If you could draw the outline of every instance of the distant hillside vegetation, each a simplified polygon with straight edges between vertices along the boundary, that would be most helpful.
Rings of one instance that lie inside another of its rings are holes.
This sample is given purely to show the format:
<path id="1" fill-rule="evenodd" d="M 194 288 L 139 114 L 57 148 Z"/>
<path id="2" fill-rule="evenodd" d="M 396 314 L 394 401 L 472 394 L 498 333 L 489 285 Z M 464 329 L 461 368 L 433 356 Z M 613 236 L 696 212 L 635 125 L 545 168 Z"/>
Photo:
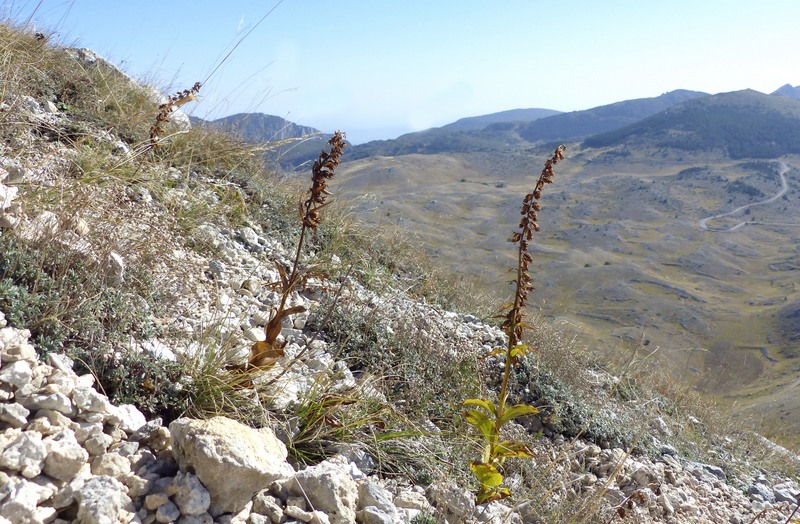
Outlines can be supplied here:
<path id="1" fill-rule="evenodd" d="M 686 90 L 675 90 L 656 97 L 628 100 L 581 111 L 565 113 L 537 120 L 520 127 L 519 134 L 522 138 L 530 142 L 547 141 L 570 141 L 620 128 L 631 124 L 688 100 L 710 96 L 706 93 Z"/>
<path id="2" fill-rule="evenodd" d="M 442 127 L 404 135 L 393 140 L 373 141 L 356 147 L 348 153 L 349 161 L 372 156 L 395 156 L 413 154 L 461 153 L 496 151 L 502 151 L 508 148 L 529 148 L 530 142 L 549 143 L 575 141 L 598 133 L 621 128 L 673 106 L 695 98 L 709 96 L 705 93 L 683 90 L 676 90 L 657 97 L 625 101 L 587 110 L 531 118 L 552 110 L 537 109 L 508 111 L 484 116 L 462 119 Z"/>
<path id="3" fill-rule="evenodd" d="M 441 127 L 441 128 L 457 131 L 478 130 L 482 129 L 491 124 L 511 122 L 531 122 L 543 118 L 560 114 L 563 112 L 549 109 L 535 108 L 528 109 L 517 109 L 504 111 L 485 115 L 463 118 Z"/>
<path id="4" fill-rule="evenodd" d="M 720 150 L 732 159 L 747 158 L 770 158 L 793 153 L 800 153 L 800 101 L 788 97 L 767 95 L 750 89 L 694 99 L 620 129 L 590 137 L 583 142 L 586 147 L 608 147 L 625 143 L 674 148 L 691 151 Z"/>

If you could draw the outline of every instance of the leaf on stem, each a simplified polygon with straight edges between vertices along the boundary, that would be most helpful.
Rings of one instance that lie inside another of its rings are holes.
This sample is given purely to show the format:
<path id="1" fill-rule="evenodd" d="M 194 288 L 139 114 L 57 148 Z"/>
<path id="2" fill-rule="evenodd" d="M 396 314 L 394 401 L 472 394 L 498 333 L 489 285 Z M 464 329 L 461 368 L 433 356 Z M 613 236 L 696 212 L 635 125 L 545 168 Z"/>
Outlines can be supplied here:
<path id="1" fill-rule="evenodd" d="M 487 410 L 490 414 L 495 415 L 496 413 L 496 408 L 494 404 L 490 401 L 482 399 L 468 399 L 462 402 L 462 406 L 471 406 L 469 405 L 479 406 Z"/>
<path id="2" fill-rule="evenodd" d="M 499 420 L 500 427 L 509 421 L 522 416 L 539 413 L 539 410 L 532 405 L 518 404 L 504 410 Z"/>
<path id="3" fill-rule="evenodd" d="M 492 443 L 496 442 L 497 438 L 497 431 L 493 421 L 484 412 L 475 410 L 463 411 L 463 415 L 466 421 L 476 427 L 482 434 L 487 442 Z"/>

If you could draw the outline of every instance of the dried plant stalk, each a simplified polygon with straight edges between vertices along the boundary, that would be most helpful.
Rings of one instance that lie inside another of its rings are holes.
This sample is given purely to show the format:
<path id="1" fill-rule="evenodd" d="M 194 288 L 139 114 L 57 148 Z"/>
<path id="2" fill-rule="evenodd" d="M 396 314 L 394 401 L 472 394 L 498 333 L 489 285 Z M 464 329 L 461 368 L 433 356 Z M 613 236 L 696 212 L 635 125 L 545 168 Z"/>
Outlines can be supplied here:
<path id="1" fill-rule="evenodd" d="M 202 84 L 197 81 L 192 88 L 177 92 L 176 94 L 169 96 L 167 102 L 159 106 L 159 112 L 156 117 L 155 123 L 150 130 L 150 139 L 149 148 L 152 149 L 158 147 L 160 138 L 163 133 L 162 125 L 169 122 L 169 116 L 174 110 L 195 99 L 196 95 L 199 91 Z"/>
<path id="2" fill-rule="evenodd" d="M 505 316 L 502 328 L 509 338 L 509 346 L 515 346 L 520 343 L 523 331 L 526 326 L 523 322 L 523 311 L 527 303 L 529 293 L 535 289 L 529 270 L 532 259 L 528 251 L 534 233 L 540 230 L 537 213 L 542 209 L 539 203 L 545 185 L 553 183 L 554 171 L 552 167 L 564 158 L 563 154 L 566 148 L 562 145 L 557 148 L 551 158 L 547 160 L 532 192 L 528 193 L 524 198 L 521 213 L 522 217 L 519 226 L 519 230 L 512 235 L 511 242 L 519 244 L 516 272 L 514 300 Z"/>
<path id="3" fill-rule="evenodd" d="M 308 191 L 309 197 L 300 204 L 302 226 L 291 274 L 287 276 L 282 264 L 277 266 L 281 277 L 281 300 L 278 307 L 265 327 L 266 340 L 255 343 L 251 349 L 247 368 L 251 370 L 270 368 L 283 354 L 283 350 L 277 342 L 282 326 L 283 319 L 293 314 L 304 312 L 305 308 L 300 305 L 286 309 L 286 303 L 289 296 L 298 286 L 302 276 L 299 269 L 301 253 L 307 230 L 316 230 L 322 221 L 321 210 L 328 204 L 326 200 L 330 193 L 327 189 L 328 182 L 334 175 L 334 170 L 338 166 L 346 144 L 344 133 L 338 130 L 328 142 L 329 151 L 322 151 L 312 167 L 312 184 Z"/>

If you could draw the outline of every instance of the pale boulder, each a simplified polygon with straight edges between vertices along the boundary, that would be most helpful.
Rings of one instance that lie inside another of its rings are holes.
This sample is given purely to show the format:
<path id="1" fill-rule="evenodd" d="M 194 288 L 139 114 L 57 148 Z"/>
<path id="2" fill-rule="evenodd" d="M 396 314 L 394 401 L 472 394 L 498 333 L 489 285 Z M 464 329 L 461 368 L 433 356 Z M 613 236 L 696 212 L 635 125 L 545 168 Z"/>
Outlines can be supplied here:
<path id="1" fill-rule="evenodd" d="M 295 473 L 286 460 L 288 451 L 269 428 L 256 430 L 225 417 L 215 417 L 208 420 L 198 420 L 183 418 L 172 422 L 169 427 L 172 438 L 173 452 L 181 471 L 193 471 L 211 495 L 209 514 L 234 513 L 242 510 L 256 493 L 269 486 L 272 482 L 289 478 Z"/>

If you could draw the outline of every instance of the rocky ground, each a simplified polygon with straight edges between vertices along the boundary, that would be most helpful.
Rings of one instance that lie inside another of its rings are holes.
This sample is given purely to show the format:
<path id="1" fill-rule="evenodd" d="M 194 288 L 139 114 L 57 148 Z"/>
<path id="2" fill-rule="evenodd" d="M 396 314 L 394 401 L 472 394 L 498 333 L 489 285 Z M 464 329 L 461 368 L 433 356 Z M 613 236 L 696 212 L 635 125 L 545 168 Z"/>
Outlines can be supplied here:
<path id="1" fill-rule="evenodd" d="M 202 421 L 182 417 L 165 427 L 160 420 L 148 420 L 132 405 L 115 406 L 94 389 L 93 375 L 76 375 L 70 359 L 52 352 L 41 362 L 25 329 L 8 326 L 0 315 L 0 429 L 0 522 L 26 523 L 199 522 L 285 523 L 298 522 L 366 523 L 423 522 L 426 516 L 451 522 L 536 522 L 523 503 L 514 508 L 497 504 L 475 508 L 470 492 L 441 481 L 425 487 L 371 476 L 370 460 L 353 452 L 335 456 L 297 471 L 287 461 L 287 449 L 270 428 L 252 429 L 224 416 Z M 614 509 L 637 522 L 707 522 L 748 523 L 758 514 L 758 522 L 784 522 L 800 491 L 793 479 L 778 479 L 755 473 L 746 486 L 729 480 L 721 468 L 684 460 L 668 445 L 655 461 L 616 448 L 602 449 L 593 443 L 554 436 L 533 441 L 542 460 L 552 460 L 563 481 L 552 489 L 551 499 L 582 499 Z M 183 318 L 182 330 L 190 330 L 226 310 L 231 328 L 243 341 L 260 339 L 265 307 L 274 306 L 274 292 L 253 293 L 251 281 L 271 281 L 270 271 L 258 258 L 285 251 L 250 227 L 227 233 L 205 225 L 200 232 L 225 248 L 223 260 L 204 260 L 197 275 L 217 272 L 204 280 L 218 288 L 213 297 L 199 286 L 191 300 L 201 318 Z M 440 331 L 429 336 L 454 339 L 477 353 L 503 334 L 473 317 L 445 312 L 395 293 L 390 300 L 370 293 L 353 282 L 347 293 L 377 307 L 394 323 L 417 317 L 426 319 Z M 344 364 L 334 360 L 324 340 L 318 338 L 300 361 L 286 374 L 271 407 L 280 410 L 295 403 L 321 374 L 335 371 L 344 388 L 355 379 Z M 302 316 L 283 329 L 290 341 L 284 363 L 301 352 L 313 334 L 305 330 Z M 151 351 L 155 358 L 171 359 L 192 347 L 152 341 L 139 345 L 138 351 Z M 294 298 L 314 312 L 317 307 L 311 292 Z M 0 186 L 6 196 L 4 208 L 14 210 L 9 186 Z M 19 225 L 26 220 L 20 208 L 15 209 Z"/>
<path id="2" fill-rule="evenodd" d="M 762 468 L 746 456 L 731 456 L 722 441 L 717 461 L 736 467 L 724 468 L 688 458 L 668 443 L 671 430 L 656 414 L 647 423 L 652 430 L 644 436 L 657 450 L 648 455 L 611 444 L 564 436 L 542 420 L 514 428 L 535 450 L 541 489 L 514 500 L 475 507 L 473 493 L 443 474 L 423 482 L 406 474 L 386 476 L 362 442 L 344 442 L 311 466 L 290 459 L 287 449 L 299 433 L 290 416 L 322 382 L 333 392 L 353 392 L 386 403 L 387 396 L 339 354 L 342 347 L 329 338 L 322 319 L 333 296 L 338 294 L 336 310 L 345 315 L 368 310 L 384 336 L 401 331 L 425 342 L 429 358 L 443 362 L 476 359 L 503 342 L 503 332 L 473 316 L 442 310 L 387 284 L 377 293 L 343 270 L 335 280 L 316 277 L 290 299 L 290 306 L 303 306 L 307 311 L 287 318 L 280 337 L 285 353 L 270 371 L 254 379 L 267 393 L 238 399 L 276 417 L 255 429 L 236 420 L 233 412 L 203 419 L 180 417 L 166 424 L 156 417 L 150 420 L 134 405 L 112 405 L 92 374 L 77 374 L 71 358 L 35 347 L 25 325 L 11 325 L 0 311 L 0 524 L 9 523 L 276 523 L 458 523 L 611 522 L 719 523 L 786 522 L 800 493 L 796 480 Z M 0 110 L 12 115 L 20 130 L 0 151 L 0 235 L 16 235 L 23 243 L 54 242 L 92 262 L 109 286 L 120 286 L 140 260 L 136 250 L 112 249 L 100 239 L 115 237 L 122 248 L 146 237 L 159 256 L 148 260 L 148 268 L 166 299 L 159 323 L 165 328 L 157 338 L 132 339 L 115 346 L 113 351 L 141 353 L 156 362 L 189 363 L 224 348 L 224 361 L 244 360 L 252 343 L 264 339 L 264 327 L 280 298 L 271 285 L 280 279 L 276 264 L 291 267 L 291 251 L 256 222 L 232 228 L 208 221 L 184 231 L 166 226 L 174 210 L 202 201 L 211 206 L 219 197 L 218 180 L 162 166 L 156 175 L 170 186 L 155 198 L 147 187 L 133 182 L 122 191 L 97 186 L 92 201 L 110 204 L 66 215 L 63 208 L 27 209 L 23 204 L 26 187 L 67 185 L 63 165 L 75 156 L 74 145 L 53 141 L 44 143 L 31 132 L 45 124 L 55 130 L 66 124 L 57 107 L 30 97 L 7 97 Z M 133 162 L 136 154 L 108 131 L 89 130 L 92 140 L 105 145 L 118 159 Z M 430 438 L 447 447 L 447 435 L 431 421 L 423 422 Z M 790 465 L 799 459 L 778 445 L 761 443 Z M 598 391 L 608 391 L 616 377 L 597 370 Z M 523 469 L 507 475 L 509 485 L 531 484 Z M 687 420 L 687 431 L 700 421 Z M 442 398 L 442 404 L 462 399 Z"/>

